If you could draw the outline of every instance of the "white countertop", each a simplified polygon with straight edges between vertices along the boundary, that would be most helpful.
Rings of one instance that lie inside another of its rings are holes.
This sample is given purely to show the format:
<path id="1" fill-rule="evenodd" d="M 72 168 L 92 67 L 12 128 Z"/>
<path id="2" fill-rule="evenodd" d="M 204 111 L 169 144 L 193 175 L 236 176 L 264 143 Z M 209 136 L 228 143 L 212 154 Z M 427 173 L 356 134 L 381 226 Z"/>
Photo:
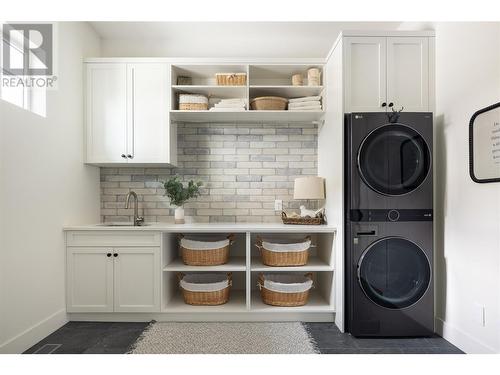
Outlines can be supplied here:
<path id="1" fill-rule="evenodd" d="M 143 226 L 110 226 L 102 224 L 97 224 L 66 226 L 62 229 L 66 231 L 145 231 L 168 232 L 237 232 L 296 232 L 325 233 L 332 233 L 336 232 L 336 227 L 331 225 L 287 225 L 280 223 L 240 223 L 236 224 L 232 223 L 190 223 L 184 224 L 162 223 L 147 223 Z"/>

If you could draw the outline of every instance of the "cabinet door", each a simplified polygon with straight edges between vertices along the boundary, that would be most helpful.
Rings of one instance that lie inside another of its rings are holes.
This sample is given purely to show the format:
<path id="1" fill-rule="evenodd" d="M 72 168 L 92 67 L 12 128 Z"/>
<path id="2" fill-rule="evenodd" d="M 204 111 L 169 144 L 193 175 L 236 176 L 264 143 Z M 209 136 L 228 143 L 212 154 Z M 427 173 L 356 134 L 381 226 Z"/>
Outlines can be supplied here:
<path id="1" fill-rule="evenodd" d="M 126 153 L 127 125 L 127 81 L 125 64 L 106 63 L 86 64 L 86 143 L 87 155 L 86 162 L 91 163 L 126 162 L 127 159 L 121 156 Z"/>
<path id="2" fill-rule="evenodd" d="M 112 249 L 97 247 L 82 248 L 78 247 L 67 247 L 67 312 L 113 312 L 113 264 Z"/>
<path id="3" fill-rule="evenodd" d="M 386 102 L 386 37 L 346 37 L 344 40 L 344 50 L 345 108 L 345 112 L 349 113 L 354 112 L 372 112 L 385 111 L 386 107 L 382 106 L 382 103 Z"/>
<path id="4" fill-rule="evenodd" d="M 160 265 L 160 248 L 139 248 L 115 248 L 116 257 L 114 257 L 114 312 L 160 312 L 160 276 L 162 271 Z"/>
<path id="5" fill-rule="evenodd" d="M 128 154 L 132 155 L 128 163 L 170 163 L 170 143 L 169 120 L 170 96 L 170 64 L 158 63 L 145 63 L 143 64 L 128 64 L 129 90 L 129 117 L 128 130 L 133 136 L 128 138 Z"/>
<path id="6" fill-rule="evenodd" d="M 393 102 L 396 109 L 403 107 L 405 111 L 411 111 L 416 112 L 429 110 L 429 55 L 428 38 L 416 37 L 388 37 L 387 42 L 387 102 Z"/>

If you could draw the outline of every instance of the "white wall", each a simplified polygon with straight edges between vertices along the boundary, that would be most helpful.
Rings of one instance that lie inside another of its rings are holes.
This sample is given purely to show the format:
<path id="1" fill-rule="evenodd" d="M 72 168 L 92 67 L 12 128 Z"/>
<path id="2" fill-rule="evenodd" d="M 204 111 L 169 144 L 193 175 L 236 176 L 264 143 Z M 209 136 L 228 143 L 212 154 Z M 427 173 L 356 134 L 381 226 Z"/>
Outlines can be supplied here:
<path id="1" fill-rule="evenodd" d="M 0 303 L 0 352 L 21 352 L 66 322 L 65 303 L 65 253 L 62 226 L 68 224 L 99 222 L 99 169 L 83 165 L 83 81 L 82 58 L 88 56 L 100 56 L 100 39 L 87 23 L 59 23 L 58 34 L 59 87 L 57 91 L 47 92 L 47 117 L 43 118 L 0 100 Z"/>
<path id="2" fill-rule="evenodd" d="M 500 23 L 474 23 L 464 24 L 436 23 L 436 137 L 435 141 L 436 175 L 436 249 L 437 253 L 436 276 L 438 329 L 443 330 L 443 336 L 466 352 L 500 352 L 500 183 L 482 184 L 473 183 L 468 174 L 468 125 L 471 115 L 477 110 L 500 101 Z M 486 327 L 481 326 L 481 307 L 486 307 Z"/>

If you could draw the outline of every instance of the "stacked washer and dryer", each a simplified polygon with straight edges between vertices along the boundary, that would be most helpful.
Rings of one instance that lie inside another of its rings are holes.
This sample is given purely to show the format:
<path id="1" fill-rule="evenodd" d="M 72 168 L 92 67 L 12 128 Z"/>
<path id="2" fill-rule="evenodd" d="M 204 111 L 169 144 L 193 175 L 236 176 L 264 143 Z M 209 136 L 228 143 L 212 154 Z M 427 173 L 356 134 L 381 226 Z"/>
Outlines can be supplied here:
<path id="1" fill-rule="evenodd" d="M 346 330 L 355 336 L 428 336 L 434 332 L 433 254 L 433 196 L 432 151 L 433 138 L 432 113 L 394 113 L 352 113 L 346 115 L 345 135 L 346 147 L 345 169 L 346 175 L 345 217 L 346 285 Z"/>

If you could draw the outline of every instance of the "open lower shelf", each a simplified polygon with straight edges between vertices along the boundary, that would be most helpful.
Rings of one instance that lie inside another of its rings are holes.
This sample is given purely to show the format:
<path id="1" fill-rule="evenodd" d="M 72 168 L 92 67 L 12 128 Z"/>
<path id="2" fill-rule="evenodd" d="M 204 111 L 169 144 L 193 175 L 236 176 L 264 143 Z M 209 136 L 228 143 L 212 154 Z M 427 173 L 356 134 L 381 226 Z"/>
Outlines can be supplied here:
<path id="1" fill-rule="evenodd" d="M 268 305 L 263 303 L 260 294 L 259 290 L 252 290 L 251 306 L 250 310 L 253 312 L 264 312 L 262 313 L 272 312 L 335 312 L 334 307 L 329 304 L 318 292 L 313 290 L 311 293 L 307 304 L 303 306 L 291 307 L 281 307 Z"/>
<path id="2" fill-rule="evenodd" d="M 303 266 L 297 266 L 289 267 L 291 266 L 282 267 L 278 266 L 278 267 L 264 265 L 262 262 L 260 257 L 252 257 L 251 264 L 251 270 L 254 271 L 268 272 L 279 271 L 300 272 L 301 271 L 307 272 L 308 271 L 333 271 L 333 267 L 325 262 L 321 259 L 317 257 L 310 257 L 307 264 Z"/>
<path id="3" fill-rule="evenodd" d="M 210 97 L 225 98 L 242 98 L 246 99 L 247 95 L 247 86 L 229 86 L 207 85 L 173 85 L 172 89 L 174 93 L 187 93 L 202 94 Z"/>
<path id="4" fill-rule="evenodd" d="M 304 122 L 317 122 L 321 121 L 324 115 L 324 111 L 290 111 L 286 110 L 280 111 L 271 111 L 263 110 L 259 111 L 255 110 L 250 110 L 234 112 L 224 112 L 204 110 L 197 111 L 177 110 L 172 110 L 170 113 L 170 117 L 172 121 L 197 122 L 206 122 L 229 121 L 241 122 L 248 121 L 267 121 Z"/>
<path id="5" fill-rule="evenodd" d="M 322 94 L 324 87 L 322 86 L 303 86 L 281 85 L 253 85 L 249 87 L 250 89 L 250 93 L 251 97 L 268 96 L 279 96 L 287 98 L 293 98 L 309 96 L 318 96 Z"/>
<path id="6" fill-rule="evenodd" d="M 213 306 L 195 306 L 186 304 L 180 292 L 176 293 L 163 309 L 163 312 L 169 312 L 176 313 L 183 312 L 190 313 L 195 312 L 208 313 L 212 312 L 216 313 L 225 312 L 247 312 L 246 303 L 246 293 L 242 290 L 232 290 L 230 294 L 230 299 L 226 304 Z"/>
<path id="7" fill-rule="evenodd" d="M 216 271 L 246 271 L 246 261 L 245 257 L 230 257 L 228 263 L 222 265 L 210 266 L 192 266 L 184 264 L 180 258 L 177 258 L 163 268 L 163 271 L 196 271 L 203 272 L 205 271 L 209 272 Z"/>

